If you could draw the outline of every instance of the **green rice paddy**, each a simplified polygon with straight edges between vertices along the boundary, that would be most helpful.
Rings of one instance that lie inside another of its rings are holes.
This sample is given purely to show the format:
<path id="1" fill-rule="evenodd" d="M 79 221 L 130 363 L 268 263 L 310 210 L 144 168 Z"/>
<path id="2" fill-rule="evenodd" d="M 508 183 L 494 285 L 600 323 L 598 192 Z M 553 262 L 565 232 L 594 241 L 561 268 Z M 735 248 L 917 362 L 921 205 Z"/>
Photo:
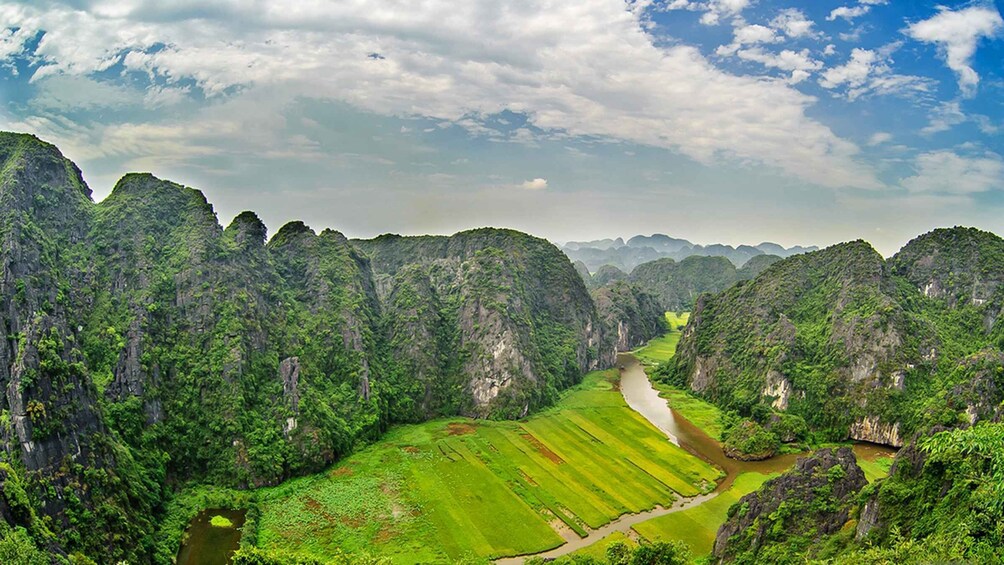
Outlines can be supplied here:
<path id="1" fill-rule="evenodd" d="M 624 514 L 643 511 L 709 490 L 721 472 L 669 442 L 661 432 L 627 406 L 614 385 L 615 370 L 588 374 L 581 385 L 566 393 L 557 406 L 520 423 L 451 419 L 395 428 L 379 442 L 355 454 L 326 473 L 291 481 L 260 492 L 258 546 L 325 559 L 340 549 L 347 552 L 363 551 L 404 563 L 477 559 L 536 553 L 564 543 L 557 531 L 570 531 L 581 535 Z"/>
<path id="2" fill-rule="evenodd" d="M 688 544 L 695 556 L 707 555 L 711 552 L 718 528 L 725 522 L 729 507 L 735 503 L 743 496 L 758 489 L 770 476 L 759 473 L 746 472 L 736 477 L 735 483 L 726 491 L 707 502 L 682 511 L 658 517 L 635 525 L 632 529 L 649 541 L 664 541 L 677 540 Z"/>

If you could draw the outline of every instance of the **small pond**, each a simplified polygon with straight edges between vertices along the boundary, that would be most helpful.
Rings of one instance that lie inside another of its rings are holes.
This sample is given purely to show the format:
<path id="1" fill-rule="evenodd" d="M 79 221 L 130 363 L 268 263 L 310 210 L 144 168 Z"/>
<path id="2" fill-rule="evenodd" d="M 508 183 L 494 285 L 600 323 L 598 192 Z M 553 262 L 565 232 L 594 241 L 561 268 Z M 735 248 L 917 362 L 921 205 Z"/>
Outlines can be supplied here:
<path id="1" fill-rule="evenodd" d="M 238 549 L 245 518 L 246 510 L 238 510 L 214 508 L 201 511 L 189 524 L 178 555 L 177 565 L 230 565 L 233 553 Z"/>

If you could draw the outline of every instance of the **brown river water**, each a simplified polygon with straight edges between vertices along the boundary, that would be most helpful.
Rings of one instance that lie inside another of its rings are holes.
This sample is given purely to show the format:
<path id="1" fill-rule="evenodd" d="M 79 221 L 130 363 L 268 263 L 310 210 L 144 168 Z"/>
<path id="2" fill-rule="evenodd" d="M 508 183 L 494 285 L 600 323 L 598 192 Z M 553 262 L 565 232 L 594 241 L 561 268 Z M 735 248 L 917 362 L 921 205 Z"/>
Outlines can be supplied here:
<path id="1" fill-rule="evenodd" d="M 620 353 L 618 357 L 618 366 L 623 367 L 620 373 L 620 390 L 628 405 L 668 436 L 670 441 L 706 461 L 725 471 L 726 476 L 711 493 L 689 498 L 682 498 L 669 507 L 658 507 L 645 512 L 623 515 L 618 519 L 598 529 L 589 531 L 586 537 L 580 538 L 573 533 L 565 536 L 567 543 L 549 551 L 529 555 L 499 559 L 496 563 L 504 565 L 520 564 L 529 557 L 554 558 L 585 548 L 615 532 L 627 533 L 633 525 L 657 517 L 697 506 L 713 498 L 731 486 L 738 475 L 744 472 L 756 472 L 767 474 L 783 472 L 793 466 L 797 458 L 804 455 L 794 454 L 780 455 L 764 461 L 743 462 L 726 457 L 719 443 L 673 410 L 652 386 L 643 367 L 631 353 Z M 892 455 L 896 450 L 887 447 L 869 444 L 857 444 L 852 447 L 858 459 L 872 460 L 881 455 Z"/>

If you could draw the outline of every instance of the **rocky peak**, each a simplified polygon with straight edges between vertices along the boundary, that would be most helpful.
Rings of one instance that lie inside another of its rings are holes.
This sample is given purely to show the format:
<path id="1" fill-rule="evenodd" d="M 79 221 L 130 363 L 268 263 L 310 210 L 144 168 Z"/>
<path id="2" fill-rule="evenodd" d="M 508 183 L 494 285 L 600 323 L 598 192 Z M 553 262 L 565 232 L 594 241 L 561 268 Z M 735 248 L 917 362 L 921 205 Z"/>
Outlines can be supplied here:
<path id="1" fill-rule="evenodd" d="M 312 238 L 316 236 L 315 232 L 303 222 L 298 220 L 294 220 L 287 223 L 280 228 L 268 243 L 269 247 L 281 247 L 306 238 Z"/>
<path id="2" fill-rule="evenodd" d="M 264 245 L 267 235 L 267 228 L 257 215 L 251 211 L 244 211 L 234 218 L 230 225 L 226 228 L 225 232 L 235 243 L 241 249 L 255 249 L 260 248 Z"/>
<path id="3" fill-rule="evenodd" d="M 762 547 L 770 543 L 782 543 L 790 538 L 809 534 L 816 538 L 839 531 L 848 520 L 849 513 L 857 494 L 867 483 L 864 473 L 858 466 L 853 452 L 848 446 L 837 449 L 823 449 L 808 457 L 799 458 L 793 468 L 776 478 L 769 480 L 757 491 L 747 495 L 729 509 L 728 518 L 718 531 L 714 545 L 714 556 L 724 561 L 758 562 L 773 560 L 764 556 L 757 557 Z"/>
<path id="4" fill-rule="evenodd" d="M 926 297 L 942 300 L 952 307 L 969 304 L 979 306 L 994 301 L 999 309 L 1001 300 L 998 296 L 998 290 L 1004 282 L 1004 240 L 992 233 L 973 228 L 956 227 L 933 230 L 908 242 L 889 262 L 889 268 L 892 273 L 904 277 Z"/>

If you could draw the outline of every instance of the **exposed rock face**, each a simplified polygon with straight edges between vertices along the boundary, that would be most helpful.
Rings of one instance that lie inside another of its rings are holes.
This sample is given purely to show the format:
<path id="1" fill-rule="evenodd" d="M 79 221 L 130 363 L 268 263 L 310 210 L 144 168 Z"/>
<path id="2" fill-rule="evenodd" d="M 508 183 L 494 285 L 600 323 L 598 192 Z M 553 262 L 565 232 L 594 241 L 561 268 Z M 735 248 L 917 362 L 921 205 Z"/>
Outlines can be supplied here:
<path id="1" fill-rule="evenodd" d="M 15 520 L 39 535 L 47 528 L 40 523 L 23 523 L 27 512 L 45 514 L 56 532 L 78 532 L 78 522 L 100 502 L 107 517 L 117 513 L 135 521 L 135 528 L 150 527 L 149 506 L 143 501 L 128 502 L 140 485 L 120 484 L 115 474 L 117 442 L 108 431 L 97 407 L 97 393 L 86 370 L 84 354 L 80 347 L 86 312 L 93 307 L 87 288 L 93 276 L 85 244 L 91 219 L 90 194 L 77 168 L 53 147 L 31 136 L 0 134 L 0 323 L 5 337 L 0 343 L 0 383 L 4 392 L 1 403 L 10 424 L 1 431 L 5 456 L 31 479 L 24 484 L 37 508 L 20 508 L 21 518 Z M 99 530 L 76 541 L 76 548 L 90 551 L 110 542 L 111 533 Z M 141 554 L 134 531 L 122 531 L 118 537 Z M 4 491 L 9 493 L 6 483 L 21 482 L 12 466 L 5 464 Z M 57 545 L 67 538 L 53 538 L 53 552 L 62 553 Z"/>
<path id="2" fill-rule="evenodd" d="M 495 416 L 518 417 L 551 400 L 543 391 L 563 388 L 577 381 L 583 371 L 613 363 L 611 352 L 601 350 L 601 333 L 595 309 L 575 268 L 549 242 L 507 230 L 481 229 L 446 237 L 411 237 L 389 236 L 353 242 L 372 259 L 375 282 L 388 324 L 388 338 L 404 371 L 412 373 L 416 381 L 409 384 L 417 418 L 456 410 L 476 417 Z M 573 359 L 562 359 L 557 348 L 573 352 Z M 534 340 L 534 334 L 548 339 Z M 457 396 L 457 387 L 466 392 Z"/>
<path id="3" fill-rule="evenodd" d="M 902 484 L 920 480 L 925 476 L 925 464 L 927 457 L 914 441 L 896 454 L 889 476 L 893 478 L 881 483 L 864 502 L 859 513 L 855 534 L 856 540 L 863 540 L 873 532 L 877 535 L 886 533 L 891 521 L 902 516 L 903 510 L 898 507 L 899 500 L 895 492 L 890 496 L 883 496 L 883 490 L 891 481 L 890 491 Z M 939 475 L 939 470 L 934 470 L 929 477 L 934 490 L 946 490 L 951 481 Z M 925 501 L 919 500 L 909 500 L 909 504 L 924 505 Z M 911 521 L 924 518 L 917 515 L 909 517 Z M 945 486 L 940 489 L 937 488 L 939 482 Z M 936 428 L 935 433 L 943 428 Z"/>
<path id="4" fill-rule="evenodd" d="M 725 562 L 741 558 L 744 562 L 771 561 L 770 557 L 760 554 L 761 549 L 767 544 L 810 532 L 817 538 L 838 531 L 846 522 L 856 494 L 867 484 L 863 471 L 859 468 L 852 450 L 845 448 L 820 450 L 810 457 L 798 459 L 794 468 L 779 477 L 767 481 L 758 491 L 745 496 L 729 510 L 729 517 L 719 530 L 714 543 L 713 555 Z"/>
<path id="5" fill-rule="evenodd" d="M 1000 422 L 1004 417 L 1004 352 L 990 350 L 984 350 L 963 360 L 957 368 L 957 383 L 953 385 L 946 397 L 946 402 L 949 407 L 964 411 L 970 424 L 989 421 Z"/>
<path id="6" fill-rule="evenodd" d="M 982 306 L 991 301 L 999 303 L 1001 295 L 998 291 L 1004 283 L 1004 273 L 1001 269 L 999 252 L 1002 240 L 994 234 L 971 228 L 938 229 L 911 240 L 905 247 L 890 260 L 890 271 L 905 278 L 924 296 L 944 301 L 950 308 L 966 304 Z"/>
<path id="7" fill-rule="evenodd" d="M 782 374 L 776 371 L 768 372 L 766 381 L 766 385 L 762 393 L 763 397 L 772 398 L 771 406 L 776 409 L 782 411 L 787 410 L 792 391 L 792 384 Z"/>
<path id="8" fill-rule="evenodd" d="M 868 416 L 853 423 L 850 428 L 850 435 L 851 439 L 896 447 L 902 447 L 904 443 L 900 433 L 900 423 L 882 423 L 877 416 Z"/>

